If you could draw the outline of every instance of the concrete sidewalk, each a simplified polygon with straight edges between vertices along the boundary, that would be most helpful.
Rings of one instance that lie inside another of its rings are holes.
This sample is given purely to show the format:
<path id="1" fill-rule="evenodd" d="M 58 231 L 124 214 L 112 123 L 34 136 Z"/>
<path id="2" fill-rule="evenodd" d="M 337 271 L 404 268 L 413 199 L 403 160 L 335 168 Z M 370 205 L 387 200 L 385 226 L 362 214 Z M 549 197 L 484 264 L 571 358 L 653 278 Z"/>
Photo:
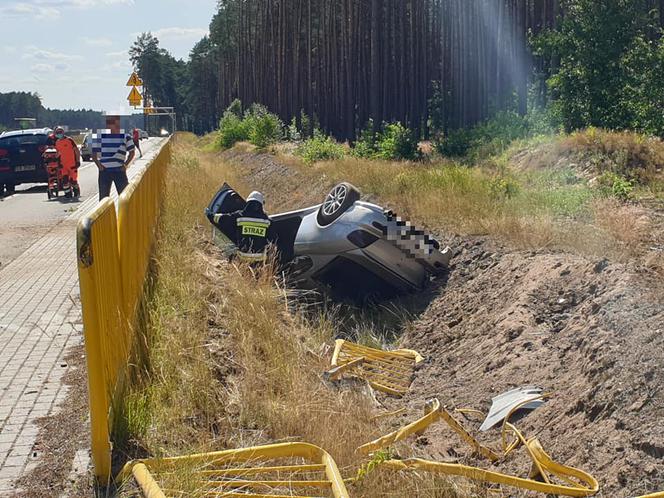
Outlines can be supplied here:
<path id="1" fill-rule="evenodd" d="M 37 419 L 57 413 L 58 406 L 67 396 L 67 389 L 61 382 L 69 367 L 64 359 L 70 348 L 83 342 L 76 256 L 76 227 L 78 220 L 91 212 L 97 204 L 97 198 L 90 198 L 68 217 L 56 225 L 28 249 L 0 271 L 0 495 L 4 495 L 14 490 L 14 481 L 34 468 L 39 463 L 39 455 L 33 449 L 39 430 L 35 423 Z M 163 145 L 163 140 L 128 170 L 130 178 L 139 172 L 159 151 Z"/>

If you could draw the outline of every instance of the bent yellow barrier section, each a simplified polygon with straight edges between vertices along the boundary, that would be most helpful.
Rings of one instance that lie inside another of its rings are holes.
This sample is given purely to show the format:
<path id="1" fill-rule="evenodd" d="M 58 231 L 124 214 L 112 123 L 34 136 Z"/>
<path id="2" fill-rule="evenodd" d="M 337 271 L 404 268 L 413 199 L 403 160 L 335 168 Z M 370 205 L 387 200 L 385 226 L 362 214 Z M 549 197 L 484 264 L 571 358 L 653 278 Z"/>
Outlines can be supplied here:
<path id="1" fill-rule="evenodd" d="M 77 254 L 90 400 L 91 450 L 96 476 L 102 484 L 109 483 L 111 475 L 111 430 L 113 419 L 112 406 L 119 401 L 128 360 L 135 341 L 136 312 L 141 302 L 150 259 L 167 165 L 170 159 L 170 142 L 167 142 L 150 164 L 133 179 L 118 201 L 118 216 L 113 202 L 107 198 L 87 217 L 80 220 L 77 229 Z"/>
<path id="2" fill-rule="evenodd" d="M 403 396 L 408 390 L 413 379 L 416 365 L 424 359 L 415 351 L 404 349 L 392 351 L 384 351 L 356 344 L 340 339 L 336 341 L 331 364 L 333 368 L 327 373 L 332 380 L 338 380 L 346 373 L 366 380 L 375 389 L 397 397 Z"/>
<path id="3" fill-rule="evenodd" d="M 137 483 L 138 483 L 145 498 L 166 498 L 166 495 L 161 490 L 145 465 L 141 463 L 133 467 L 132 473 Z"/>
<path id="4" fill-rule="evenodd" d="M 560 495 L 576 497 L 592 496 L 598 492 L 598 486 L 591 488 L 574 488 L 566 486 L 544 483 L 528 479 L 521 478 L 461 464 L 435 462 L 419 459 L 408 459 L 404 460 L 389 460 L 382 464 L 395 470 L 419 470 L 463 477 L 474 480 L 510 486 L 553 495 Z"/>
<path id="5" fill-rule="evenodd" d="M 491 461 L 498 461 L 501 457 L 492 450 L 482 445 L 465 430 L 462 425 L 451 416 L 445 409 L 441 407 L 439 400 L 434 399 L 425 407 L 426 415 L 406 426 L 369 443 L 367 443 L 357 448 L 358 452 L 365 454 L 387 447 L 412 435 L 423 433 L 429 426 L 437 421 L 442 419 L 469 444 L 475 449 L 475 451 Z"/>
<path id="6" fill-rule="evenodd" d="M 327 489 L 334 498 L 349 498 L 348 493 L 336 463 L 326 451 L 314 445 L 306 443 L 283 443 L 278 444 L 160 459 L 150 459 L 128 462 L 118 476 L 118 481 L 125 481 L 132 473 L 146 498 L 165 496 L 165 494 L 149 494 L 157 491 L 164 493 L 153 476 L 165 475 L 176 472 L 193 474 L 193 478 L 188 480 L 188 485 L 195 490 L 186 490 L 188 494 L 196 496 L 222 496 L 263 497 L 276 498 L 283 496 L 307 498 L 301 495 L 293 494 L 293 488 L 312 488 Z M 285 459 L 297 459 L 313 462 L 260 466 L 261 463 Z M 186 491 L 170 489 L 165 493 L 181 495 Z M 315 477 L 301 478 L 313 474 L 318 474 L 325 478 Z M 275 494 L 271 492 L 282 493 L 288 490 L 290 494 Z M 233 493 L 234 489 L 242 490 L 242 493 Z M 272 476 L 259 480 L 258 476 Z M 253 494 L 251 490 L 262 490 Z"/>
<path id="7" fill-rule="evenodd" d="M 433 462 L 421 459 L 391 460 L 382 463 L 388 467 L 399 470 L 420 470 L 464 477 L 475 480 L 510 486 L 555 495 L 579 497 L 592 496 L 598 492 L 599 485 L 595 478 L 584 471 L 555 462 L 544 450 L 537 439 L 526 439 L 516 427 L 508 422 L 509 418 L 514 411 L 510 412 L 503 425 L 503 451 L 501 455 L 480 443 L 435 399 L 428 403 L 424 416 L 400 429 L 359 447 L 357 451 L 365 454 L 387 447 L 412 435 L 422 433 L 432 424 L 439 420 L 443 420 L 471 446 L 476 453 L 493 462 L 504 459 L 520 445 L 524 445 L 536 470 L 528 479 L 456 463 Z M 507 444 L 506 432 L 510 432 L 515 436 L 515 440 Z M 552 478 L 558 479 L 566 484 L 552 483 Z"/>

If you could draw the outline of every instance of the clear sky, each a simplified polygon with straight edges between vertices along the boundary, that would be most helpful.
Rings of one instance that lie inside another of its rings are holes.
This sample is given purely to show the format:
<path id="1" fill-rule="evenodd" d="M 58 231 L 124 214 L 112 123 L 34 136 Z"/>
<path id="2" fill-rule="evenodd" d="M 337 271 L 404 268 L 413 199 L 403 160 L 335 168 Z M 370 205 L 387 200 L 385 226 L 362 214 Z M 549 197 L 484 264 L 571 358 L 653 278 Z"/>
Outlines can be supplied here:
<path id="1" fill-rule="evenodd" d="M 127 51 L 140 32 L 150 31 L 158 37 L 162 47 L 168 50 L 177 58 L 186 58 L 193 45 L 208 32 L 209 23 L 216 8 L 216 0 L 0 0 L 0 92 L 15 91 L 38 92 L 46 107 L 65 109 L 89 108 L 124 114 L 132 112 L 126 100 L 130 90 L 125 85 L 132 70 Z"/>

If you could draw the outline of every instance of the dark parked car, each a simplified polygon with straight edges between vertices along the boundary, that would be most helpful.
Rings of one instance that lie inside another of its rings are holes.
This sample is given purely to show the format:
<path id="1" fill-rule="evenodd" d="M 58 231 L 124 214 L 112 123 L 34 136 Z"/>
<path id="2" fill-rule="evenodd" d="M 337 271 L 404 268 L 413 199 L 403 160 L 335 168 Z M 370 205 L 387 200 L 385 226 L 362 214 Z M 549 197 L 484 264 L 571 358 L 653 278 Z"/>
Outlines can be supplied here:
<path id="1" fill-rule="evenodd" d="M 46 150 L 52 130 L 47 128 L 35 129 L 5 132 L 0 135 L 0 194 L 4 192 L 13 193 L 16 185 L 24 183 L 44 183 L 48 182 L 48 176 L 42 160 L 42 154 Z"/>

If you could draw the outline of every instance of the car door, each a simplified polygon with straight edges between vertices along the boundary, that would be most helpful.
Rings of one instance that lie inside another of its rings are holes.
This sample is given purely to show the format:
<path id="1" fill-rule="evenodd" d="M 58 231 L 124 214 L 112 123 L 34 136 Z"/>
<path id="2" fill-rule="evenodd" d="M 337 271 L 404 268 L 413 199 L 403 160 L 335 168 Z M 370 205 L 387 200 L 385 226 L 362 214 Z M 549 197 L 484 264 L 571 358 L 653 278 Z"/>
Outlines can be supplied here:
<path id="1" fill-rule="evenodd" d="M 215 195 L 209 204 L 205 211 L 208 220 L 228 238 L 233 242 L 237 244 L 237 230 L 223 227 L 214 221 L 215 214 L 229 214 L 241 210 L 245 207 L 246 202 L 242 196 L 236 192 L 226 182 Z"/>

